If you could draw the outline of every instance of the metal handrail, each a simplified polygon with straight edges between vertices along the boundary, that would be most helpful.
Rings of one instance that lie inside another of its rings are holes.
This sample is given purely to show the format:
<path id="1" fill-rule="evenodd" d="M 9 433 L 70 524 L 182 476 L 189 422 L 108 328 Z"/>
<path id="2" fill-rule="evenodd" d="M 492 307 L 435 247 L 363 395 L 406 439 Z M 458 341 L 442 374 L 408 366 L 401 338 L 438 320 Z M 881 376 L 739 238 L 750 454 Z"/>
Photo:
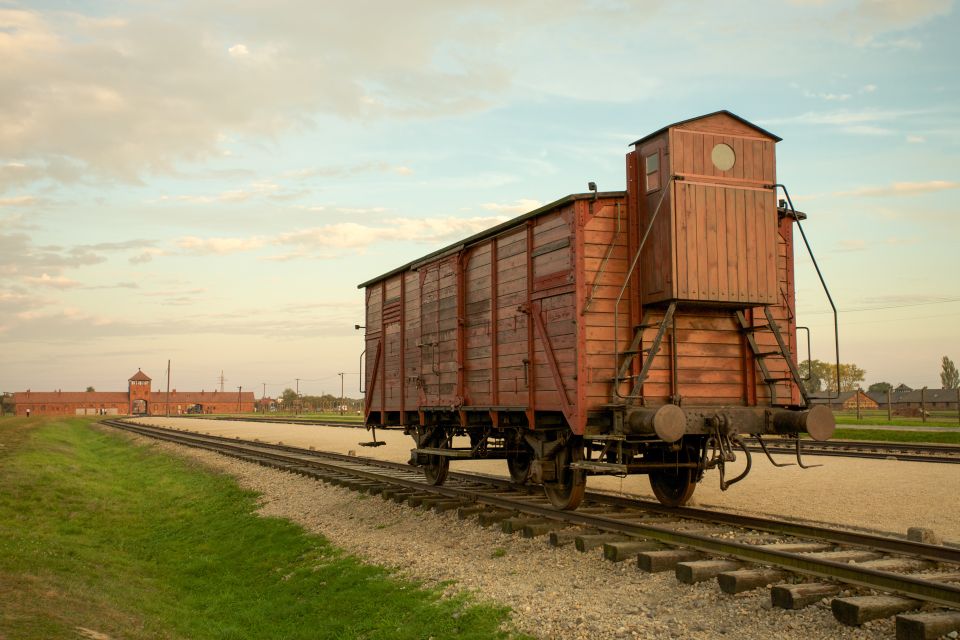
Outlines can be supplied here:
<path id="1" fill-rule="evenodd" d="M 833 312 L 834 322 L 835 353 L 836 365 L 836 395 L 826 399 L 833 400 L 839 398 L 840 394 L 840 367 L 839 344 L 838 312 L 821 271 L 806 236 L 799 218 L 792 203 L 792 200 L 785 185 L 776 182 L 773 187 L 782 189 L 785 195 L 790 208 L 791 216 L 796 223 L 820 281 Z"/>
<path id="2" fill-rule="evenodd" d="M 627 396 L 623 396 L 618 389 L 621 382 L 619 377 L 620 361 L 620 355 L 617 336 L 619 326 L 618 321 L 619 304 L 625 291 L 628 286 L 634 270 L 639 260 L 640 255 L 661 207 L 663 201 L 672 184 L 677 179 L 677 175 L 671 175 L 667 183 L 664 187 L 656 207 L 634 256 L 614 305 L 614 336 L 615 356 L 613 390 L 615 397 L 622 399 L 628 399 L 634 397 L 632 393 Z"/>

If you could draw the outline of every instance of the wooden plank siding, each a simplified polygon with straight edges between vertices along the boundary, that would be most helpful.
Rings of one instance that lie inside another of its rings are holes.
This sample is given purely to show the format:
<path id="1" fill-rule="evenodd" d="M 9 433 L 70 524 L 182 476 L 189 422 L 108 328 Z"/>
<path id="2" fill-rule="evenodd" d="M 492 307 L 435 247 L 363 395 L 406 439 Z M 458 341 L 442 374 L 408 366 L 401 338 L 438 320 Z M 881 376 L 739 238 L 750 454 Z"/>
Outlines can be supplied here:
<path id="1" fill-rule="evenodd" d="M 584 433 L 588 417 L 618 399 L 611 381 L 642 317 L 652 324 L 642 331 L 640 348 L 650 347 L 669 301 L 677 301 L 677 309 L 636 401 L 651 406 L 680 401 L 683 406 L 768 405 L 772 398 L 736 316 L 738 308 L 756 328 L 767 324 L 762 305 L 769 307 L 795 360 L 797 350 L 792 219 L 778 218 L 772 185 L 776 180 L 773 137 L 723 114 L 679 124 L 641 142 L 627 157 L 627 192 L 571 197 L 484 236 L 372 282 L 366 286 L 366 360 L 364 381 L 368 394 L 368 420 L 407 425 L 418 410 L 445 410 L 444 420 L 466 419 L 464 411 L 514 411 L 535 419 L 544 412 L 564 414 L 573 433 Z M 776 405 L 798 405 L 801 395 L 792 381 L 776 384 Z M 710 154 L 720 142 L 732 147 L 736 162 L 725 172 L 715 165 Z M 790 369 L 780 357 L 768 357 L 765 362 L 773 378 L 788 378 Z M 777 350 L 774 334 L 760 328 L 753 333 L 761 351 Z M 651 231 L 627 287 L 623 286 L 647 228 Z M 646 161 L 656 153 L 658 169 L 648 174 Z M 638 374 L 643 360 L 636 358 L 628 373 Z M 625 397 L 633 387 L 628 380 L 617 391 Z"/>

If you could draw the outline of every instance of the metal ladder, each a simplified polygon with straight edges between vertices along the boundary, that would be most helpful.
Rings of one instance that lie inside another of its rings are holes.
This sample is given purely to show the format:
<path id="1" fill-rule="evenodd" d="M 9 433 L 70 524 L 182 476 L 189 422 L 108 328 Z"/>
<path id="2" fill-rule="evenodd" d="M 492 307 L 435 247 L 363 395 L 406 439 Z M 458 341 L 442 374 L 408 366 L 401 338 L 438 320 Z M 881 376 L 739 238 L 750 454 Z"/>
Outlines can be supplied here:
<path id="1" fill-rule="evenodd" d="M 810 407 L 810 400 L 806 389 L 803 384 L 802 378 L 789 350 L 784 341 L 779 326 L 773 317 L 769 307 L 763 306 L 764 312 L 767 321 L 766 325 L 752 325 L 747 322 L 743 310 L 737 309 L 736 314 L 742 332 L 745 336 L 764 381 L 768 385 L 771 406 L 777 404 L 776 384 L 780 382 L 794 382 L 799 390 L 805 407 Z M 780 357 L 785 361 L 791 376 L 774 377 L 771 373 L 766 363 L 767 357 Z M 768 329 L 775 337 L 778 348 L 773 351 L 762 351 L 756 340 L 755 333 Z"/>
<path id="2" fill-rule="evenodd" d="M 651 311 L 646 310 L 640 324 L 635 327 L 635 334 L 629 348 L 618 353 L 622 359 L 613 380 L 612 400 L 616 400 L 619 396 L 619 386 L 623 381 L 632 380 L 633 384 L 632 389 L 626 399 L 637 399 L 641 387 L 648 376 L 655 356 L 659 352 L 662 341 L 668 327 L 671 323 L 677 305 L 676 301 L 672 301 L 667 308 L 663 318 L 657 325 L 650 322 Z M 644 330 L 654 326 L 658 326 L 658 331 L 649 347 L 644 349 L 640 347 Z M 639 356 L 645 356 L 639 375 L 628 375 L 632 362 Z"/>

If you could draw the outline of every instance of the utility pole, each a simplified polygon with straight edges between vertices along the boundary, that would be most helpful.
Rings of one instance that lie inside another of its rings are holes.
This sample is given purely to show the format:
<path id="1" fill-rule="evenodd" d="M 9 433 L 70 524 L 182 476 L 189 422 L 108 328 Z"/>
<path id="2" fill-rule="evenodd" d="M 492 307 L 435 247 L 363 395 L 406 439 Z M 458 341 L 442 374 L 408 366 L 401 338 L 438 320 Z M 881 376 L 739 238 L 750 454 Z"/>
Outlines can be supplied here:
<path id="1" fill-rule="evenodd" d="M 295 411 L 295 415 L 299 413 L 300 400 L 299 387 L 299 383 L 300 379 L 296 377 L 296 394 Z"/>
<path id="2" fill-rule="evenodd" d="M 265 392 L 266 383 L 264 382 L 261 384 L 263 385 L 263 389 L 261 399 L 261 412 L 266 413 Z"/>
<path id="3" fill-rule="evenodd" d="M 224 392 L 224 382 L 225 380 L 223 370 L 221 370 L 220 378 L 220 393 Z"/>
<path id="4" fill-rule="evenodd" d="M 171 362 L 168 358 L 167 377 L 166 400 L 166 416 L 169 417 L 170 415 L 170 372 Z"/>
<path id="5" fill-rule="evenodd" d="M 339 412 L 342 416 L 343 413 L 344 393 L 344 380 L 343 376 L 345 375 L 344 372 L 339 372 L 338 376 L 339 375 L 341 379 L 341 391 L 339 407 Z"/>
<path id="6" fill-rule="evenodd" d="M 242 386 L 238 386 L 238 413 L 242 413 Z"/>

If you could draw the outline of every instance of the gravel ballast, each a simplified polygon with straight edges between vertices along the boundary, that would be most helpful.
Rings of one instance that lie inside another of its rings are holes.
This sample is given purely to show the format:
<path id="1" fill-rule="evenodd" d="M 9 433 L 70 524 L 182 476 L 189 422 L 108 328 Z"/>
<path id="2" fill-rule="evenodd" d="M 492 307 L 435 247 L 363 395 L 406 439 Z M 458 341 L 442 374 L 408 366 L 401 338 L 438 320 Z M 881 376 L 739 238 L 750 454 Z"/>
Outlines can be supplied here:
<path id="1" fill-rule="evenodd" d="M 453 581 L 449 589 L 473 591 L 478 598 L 511 606 L 516 628 L 541 638 L 629 638 L 640 637 L 711 638 L 727 635 L 743 638 L 890 638 L 893 634 L 892 620 L 873 621 L 858 629 L 842 626 L 833 619 L 827 601 L 800 611 L 772 610 L 766 588 L 731 597 L 720 592 L 713 580 L 693 586 L 678 584 L 672 573 L 646 575 L 630 562 L 615 564 L 603 560 L 599 551 L 583 554 L 568 547 L 552 548 L 542 538 L 530 540 L 479 527 L 473 520 L 461 521 L 451 514 L 437 514 L 399 505 L 294 475 L 223 457 L 216 454 L 140 439 L 164 450 L 173 451 L 235 476 L 242 486 L 263 494 L 262 515 L 288 518 L 367 561 L 397 569 L 402 575 L 431 584 Z M 293 425 L 252 425 L 261 435 L 255 435 L 244 425 L 190 421 L 197 431 L 276 441 L 327 450 L 358 449 L 356 442 L 364 437 L 363 431 Z M 395 459 L 402 447 L 404 460 L 409 451 L 409 440 L 401 436 L 392 446 L 375 449 L 379 457 Z M 153 423 L 171 426 L 174 419 L 149 419 Z M 298 436 L 287 427 L 309 431 Z M 313 443 L 295 441 L 302 436 Z M 268 429 L 273 437 L 261 437 Z"/>

